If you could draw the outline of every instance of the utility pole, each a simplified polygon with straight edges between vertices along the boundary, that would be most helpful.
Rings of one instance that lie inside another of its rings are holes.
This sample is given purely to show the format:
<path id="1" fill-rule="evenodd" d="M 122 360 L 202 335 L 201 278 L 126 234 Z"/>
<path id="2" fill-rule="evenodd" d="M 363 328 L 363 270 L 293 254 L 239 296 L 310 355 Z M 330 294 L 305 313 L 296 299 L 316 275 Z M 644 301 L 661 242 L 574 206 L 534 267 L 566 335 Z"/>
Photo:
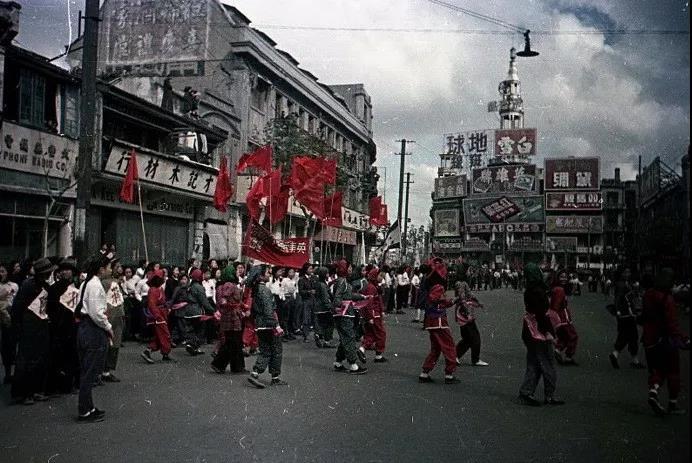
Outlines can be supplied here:
<path id="1" fill-rule="evenodd" d="M 402 217 L 403 195 L 404 182 L 405 160 L 405 156 L 410 155 L 410 153 L 406 153 L 406 147 L 407 143 L 416 143 L 411 140 L 401 139 L 401 152 L 394 155 L 401 156 L 400 165 L 399 192 L 398 203 L 397 221 L 401 230 L 402 224 Z M 403 248 L 402 251 L 403 254 Z"/>
<path id="2" fill-rule="evenodd" d="M 80 139 L 78 159 L 78 176 L 76 205 L 74 221 L 74 250 L 80 264 L 88 257 L 90 246 L 86 229 L 86 222 L 90 206 L 92 179 L 92 158 L 97 145 L 95 138 L 96 127 L 96 79 L 98 59 L 99 15 L 99 0 L 86 0 L 85 14 L 84 18 L 85 22 L 81 64 L 82 64 L 80 104 Z"/>
<path id="3" fill-rule="evenodd" d="M 406 193 L 404 219 L 403 229 L 402 250 L 402 259 L 406 254 L 406 250 L 408 242 L 408 237 L 407 233 L 408 223 L 409 199 L 409 194 L 410 184 L 415 183 L 410 179 L 412 175 L 409 171 L 406 175 L 406 182 L 405 180 L 406 188 Z"/>

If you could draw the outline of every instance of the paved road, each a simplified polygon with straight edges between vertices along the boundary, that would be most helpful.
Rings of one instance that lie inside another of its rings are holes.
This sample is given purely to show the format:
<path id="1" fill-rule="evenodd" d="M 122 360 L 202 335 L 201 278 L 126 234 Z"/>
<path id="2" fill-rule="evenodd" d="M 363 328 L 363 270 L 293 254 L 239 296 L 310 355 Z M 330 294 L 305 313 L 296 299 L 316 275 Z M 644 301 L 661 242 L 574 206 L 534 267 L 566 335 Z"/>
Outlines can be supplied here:
<path id="1" fill-rule="evenodd" d="M 492 365 L 485 368 L 464 365 L 457 371 L 461 385 L 417 384 L 417 375 L 428 346 L 427 334 L 406 315 L 388 317 L 390 363 L 372 366 L 368 375 L 354 377 L 330 371 L 334 350 L 317 350 L 314 345 L 293 342 L 285 345 L 284 376 L 291 386 L 258 390 L 250 387 L 243 376 L 220 376 L 209 372 L 208 356 L 192 358 L 177 350 L 173 352 L 181 361 L 175 365 L 148 365 L 139 360 L 139 346 L 130 343 L 121 353 L 121 382 L 96 389 L 96 405 L 107 410 L 107 420 L 96 424 L 75 423 L 76 396 L 64 397 L 31 407 L 0 405 L 0 462 L 208 462 L 253 461 L 290 462 L 344 462 L 511 461 L 516 462 L 689 461 L 690 451 L 688 417 L 654 417 L 646 404 L 646 372 L 628 369 L 612 370 L 606 358 L 614 336 L 614 322 L 604 309 L 604 297 L 590 294 L 573 298 L 573 311 L 581 339 L 578 354 L 580 366 L 559 369 L 558 394 L 568 402 L 564 407 L 527 408 L 516 403 L 517 390 L 523 374 L 525 352 L 520 339 L 521 293 L 504 290 L 478 293 L 486 308 L 478 318 L 483 341 L 482 357 Z M 689 355 L 683 353 L 683 406 L 688 404 Z M 434 377 L 443 377 L 439 365 Z M 8 400 L 6 387 L 2 396 Z"/>

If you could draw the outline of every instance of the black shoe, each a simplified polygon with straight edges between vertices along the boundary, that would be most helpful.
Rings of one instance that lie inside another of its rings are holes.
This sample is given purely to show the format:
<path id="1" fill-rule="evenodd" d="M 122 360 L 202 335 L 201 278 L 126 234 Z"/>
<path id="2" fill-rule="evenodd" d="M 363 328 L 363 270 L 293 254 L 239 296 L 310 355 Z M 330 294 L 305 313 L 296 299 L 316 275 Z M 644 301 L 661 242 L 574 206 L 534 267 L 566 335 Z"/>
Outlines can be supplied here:
<path id="1" fill-rule="evenodd" d="M 609 359 L 613 368 L 615 369 L 619 369 L 619 362 L 617 357 L 615 354 L 611 352 L 609 355 Z"/>
<path id="2" fill-rule="evenodd" d="M 445 377 L 445 384 L 457 384 L 461 382 L 458 378 L 454 377 L 449 378 Z"/>
<path id="3" fill-rule="evenodd" d="M 216 358 L 217 354 L 216 352 L 211 352 L 210 354 L 213 359 Z"/>
<path id="4" fill-rule="evenodd" d="M 217 367 L 213 364 L 211 364 L 211 368 L 213 371 L 214 372 L 218 374 L 225 374 L 225 371 Z"/>
<path id="5" fill-rule="evenodd" d="M 540 406 L 540 402 L 533 397 L 534 396 L 521 394 L 519 396 L 519 401 L 524 405 L 526 405 L 536 407 Z"/>
<path id="6" fill-rule="evenodd" d="M 649 395 L 647 402 L 652 409 L 656 415 L 660 416 L 664 415 L 666 411 L 660 403 L 658 399 L 658 393 L 650 390 Z"/>
<path id="7" fill-rule="evenodd" d="M 434 382 L 433 378 L 429 376 L 423 377 L 424 376 L 419 376 L 418 378 L 418 382 L 421 383 L 434 383 Z"/>
<path id="8" fill-rule="evenodd" d="M 167 354 L 163 354 L 162 357 L 162 362 L 177 363 L 177 360 L 176 360 L 169 355 Z"/>
<path id="9" fill-rule="evenodd" d="M 388 362 L 388 359 L 384 357 L 375 357 L 374 359 L 374 363 L 384 363 Z"/>
<path id="10" fill-rule="evenodd" d="M 363 366 L 362 366 L 355 370 L 349 369 L 348 372 L 349 374 L 354 375 L 359 375 L 364 374 L 367 372 L 367 368 Z"/>
<path id="11" fill-rule="evenodd" d="M 278 378 L 272 378 L 270 385 L 273 386 L 285 386 L 289 384 L 285 381 L 277 377 Z"/>
<path id="12" fill-rule="evenodd" d="M 341 372 L 346 372 L 347 370 L 347 368 L 341 364 L 337 365 L 333 365 L 334 371 Z"/>
<path id="13" fill-rule="evenodd" d="M 420 320 L 414 319 L 413 320 L 412 318 L 411 323 L 420 323 Z"/>
<path id="14" fill-rule="evenodd" d="M 109 375 L 102 375 L 102 377 L 103 381 L 108 382 L 117 383 L 121 382 L 121 380 L 113 374 L 111 373 L 107 374 Z"/>
<path id="15" fill-rule="evenodd" d="M 34 401 L 33 397 L 26 397 L 21 403 L 24 405 L 34 405 L 35 401 Z"/>
<path id="16" fill-rule="evenodd" d="M 267 386 L 259 380 L 260 379 L 256 377 L 252 375 L 248 377 L 248 382 L 249 382 L 254 386 L 259 389 L 263 389 Z"/>
<path id="17" fill-rule="evenodd" d="M 97 412 L 97 410 L 93 410 L 85 415 L 79 415 L 77 419 L 80 422 L 100 422 L 104 420 L 104 415 Z"/>
<path id="18" fill-rule="evenodd" d="M 190 355 L 195 357 L 197 348 L 196 350 L 192 345 L 189 344 L 186 344 L 185 347 L 186 352 Z"/>
<path id="19" fill-rule="evenodd" d="M 367 359 L 365 353 L 360 349 L 356 349 L 356 351 L 358 358 L 361 362 L 362 363 L 366 363 L 367 361 Z"/>
<path id="20" fill-rule="evenodd" d="M 35 393 L 37 394 L 33 394 L 33 399 L 38 402 L 44 402 L 49 400 L 49 399 L 46 395 L 39 393 Z"/>
<path id="21" fill-rule="evenodd" d="M 104 386 L 105 384 L 103 380 L 102 380 L 100 376 L 99 376 L 95 382 L 93 383 L 93 387 L 95 387 Z"/>
<path id="22" fill-rule="evenodd" d="M 644 369 L 647 367 L 640 362 L 631 362 L 630 365 L 632 368 L 637 369 Z"/>
<path id="23" fill-rule="evenodd" d="M 565 403 L 565 401 L 558 399 L 552 398 L 554 397 L 548 397 L 550 398 L 546 398 L 544 402 L 545 405 L 564 405 Z"/>
<path id="24" fill-rule="evenodd" d="M 684 415 L 686 414 L 686 410 L 682 408 L 679 408 L 676 403 L 669 403 L 667 411 L 668 414 L 675 415 Z"/>
<path id="25" fill-rule="evenodd" d="M 404 314 L 407 313 L 403 310 L 398 310 L 394 313 L 399 314 Z"/>
<path id="26" fill-rule="evenodd" d="M 99 408 L 93 408 L 95 409 L 91 412 L 101 416 L 105 416 L 106 412 L 103 410 L 97 409 Z"/>
<path id="27" fill-rule="evenodd" d="M 149 349 L 145 349 L 140 355 L 147 363 L 152 364 L 154 363 L 154 359 L 151 357 L 151 353 Z"/>

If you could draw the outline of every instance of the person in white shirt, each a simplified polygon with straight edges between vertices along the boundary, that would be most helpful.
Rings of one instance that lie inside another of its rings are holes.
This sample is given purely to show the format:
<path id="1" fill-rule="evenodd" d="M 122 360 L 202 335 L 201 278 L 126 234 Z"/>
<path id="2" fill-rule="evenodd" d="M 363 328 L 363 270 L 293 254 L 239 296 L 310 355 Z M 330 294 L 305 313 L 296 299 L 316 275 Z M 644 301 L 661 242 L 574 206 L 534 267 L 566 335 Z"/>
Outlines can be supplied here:
<path id="1" fill-rule="evenodd" d="M 284 303 L 286 306 L 286 312 L 288 317 L 287 322 L 287 328 L 285 336 L 288 340 L 294 340 L 296 334 L 300 334 L 300 321 L 298 318 L 298 310 L 299 308 L 297 299 L 298 291 L 298 277 L 294 269 L 288 269 L 286 276 L 281 279 L 281 287 L 284 298 Z"/>
<path id="2" fill-rule="evenodd" d="M 97 254 L 88 264 L 87 278 L 80 288 L 79 319 L 77 338 L 77 344 L 80 362 L 80 383 L 78 413 L 78 420 L 89 422 L 102 421 L 104 416 L 105 412 L 96 408 L 93 403 L 92 389 L 103 369 L 109 343 L 113 336 L 112 327 L 106 315 L 107 305 L 106 293 L 101 280 L 111 272 L 110 261 L 105 255 Z"/>
<path id="3" fill-rule="evenodd" d="M 404 266 L 401 266 L 398 271 L 396 275 L 396 314 L 402 314 L 406 312 L 402 309 L 408 305 L 408 300 L 410 289 L 410 279 L 408 275 L 407 271 Z"/>
<path id="4" fill-rule="evenodd" d="M 216 305 L 216 279 L 212 277 L 211 270 L 206 270 L 203 275 L 203 279 L 202 284 L 205 290 L 205 294 L 211 305 Z"/>

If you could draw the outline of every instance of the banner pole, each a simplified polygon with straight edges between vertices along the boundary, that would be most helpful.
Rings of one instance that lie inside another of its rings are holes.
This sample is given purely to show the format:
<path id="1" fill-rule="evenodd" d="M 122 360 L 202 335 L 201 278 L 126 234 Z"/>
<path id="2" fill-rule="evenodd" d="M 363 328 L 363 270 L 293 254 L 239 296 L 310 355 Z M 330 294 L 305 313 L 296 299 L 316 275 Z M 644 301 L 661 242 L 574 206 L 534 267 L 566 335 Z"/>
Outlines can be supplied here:
<path id="1" fill-rule="evenodd" d="M 142 202 L 141 187 L 139 179 L 137 180 L 139 207 L 140 213 L 140 217 L 142 233 L 145 256 L 147 263 L 149 263 L 149 259 L 147 242 L 144 222 L 143 209 Z"/>

